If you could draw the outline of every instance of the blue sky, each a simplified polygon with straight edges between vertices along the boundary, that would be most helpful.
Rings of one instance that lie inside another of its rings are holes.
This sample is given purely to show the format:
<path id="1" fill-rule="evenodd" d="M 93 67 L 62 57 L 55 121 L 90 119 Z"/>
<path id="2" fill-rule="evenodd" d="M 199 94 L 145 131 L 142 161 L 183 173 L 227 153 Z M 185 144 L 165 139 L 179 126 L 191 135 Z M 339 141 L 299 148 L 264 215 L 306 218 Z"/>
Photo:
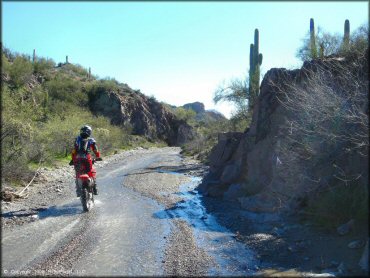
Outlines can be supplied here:
<path id="1" fill-rule="evenodd" d="M 258 27 L 260 34 L 260 51 L 263 55 L 262 74 L 273 67 L 298 68 L 302 63 L 295 57 L 297 49 L 301 46 L 303 38 L 308 31 L 310 17 L 314 18 L 315 24 L 332 33 L 343 33 L 345 19 L 350 19 L 351 31 L 368 21 L 368 2 L 251 2 L 247 1 L 227 2 L 57 2 L 22 2 L 2 1 L 2 40 L 5 46 L 16 52 L 31 54 L 34 48 L 38 55 L 51 58 L 58 62 L 64 62 L 67 54 L 70 62 L 92 68 L 92 73 L 102 77 L 112 77 L 149 96 L 154 96 L 159 100 L 178 106 L 189 102 L 200 101 L 204 103 L 207 109 L 216 109 L 228 116 L 233 107 L 226 103 L 215 106 L 212 101 L 214 91 L 221 82 L 234 78 L 242 78 L 247 75 L 249 64 L 249 47 L 253 41 L 254 29 Z"/>

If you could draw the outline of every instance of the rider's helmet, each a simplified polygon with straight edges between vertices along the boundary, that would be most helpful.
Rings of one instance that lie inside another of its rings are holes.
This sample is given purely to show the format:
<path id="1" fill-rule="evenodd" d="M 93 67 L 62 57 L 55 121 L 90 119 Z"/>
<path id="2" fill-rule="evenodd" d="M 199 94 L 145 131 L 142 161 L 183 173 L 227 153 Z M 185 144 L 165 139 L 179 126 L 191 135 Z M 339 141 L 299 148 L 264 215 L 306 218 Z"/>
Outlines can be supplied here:
<path id="1" fill-rule="evenodd" d="M 86 125 L 84 125 L 80 130 L 80 136 L 83 138 L 87 138 L 91 136 L 92 132 L 92 128 L 90 126 Z"/>

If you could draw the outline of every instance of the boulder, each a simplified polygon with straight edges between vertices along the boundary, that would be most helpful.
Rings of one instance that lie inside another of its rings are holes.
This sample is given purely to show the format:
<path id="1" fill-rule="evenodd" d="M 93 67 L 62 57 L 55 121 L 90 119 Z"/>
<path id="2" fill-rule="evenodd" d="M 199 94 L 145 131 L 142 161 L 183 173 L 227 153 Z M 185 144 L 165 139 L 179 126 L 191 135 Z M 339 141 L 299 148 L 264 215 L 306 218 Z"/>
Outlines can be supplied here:
<path id="1" fill-rule="evenodd" d="M 179 146 L 180 146 L 192 140 L 196 137 L 196 134 L 194 130 L 191 126 L 186 123 L 183 123 L 179 125 L 177 132 L 177 136 L 176 145 Z"/>
<path id="2" fill-rule="evenodd" d="M 226 133 L 220 133 L 218 136 L 218 143 L 211 151 L 209 158 L 210 171 L 215 172 L 222 170 L 220 167 L 224 168 L 223 167 L 225 163 L 229 161 L 232 156 L 237 148 L 242 137 L 244 133 L 236 132 L 230 132 Z"/>

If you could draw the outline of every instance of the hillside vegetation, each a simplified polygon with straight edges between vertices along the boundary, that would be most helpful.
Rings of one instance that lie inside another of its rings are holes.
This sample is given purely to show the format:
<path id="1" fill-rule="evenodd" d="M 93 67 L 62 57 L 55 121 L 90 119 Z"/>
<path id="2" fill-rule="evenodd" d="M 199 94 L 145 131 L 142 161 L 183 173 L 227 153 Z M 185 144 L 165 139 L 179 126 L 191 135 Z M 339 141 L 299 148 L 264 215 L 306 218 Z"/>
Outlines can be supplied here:
<path id="1" fill-rule="evenodd" d="M 38 164 L 51 165 L 59 161 L 65 163 L 70 159 L 69 155 L 75 138 L 79 133 L 79 128 L 86 123 L 93 127 L 93 136 L 97 141 L 103 156 L 121 149 L 159 144 L 164 144 L 159 142 L 149 142 L 143 137 L 131 135 L 132 128 L 128 125 L 112 125 L 109 118 L 100 116 L 90 109 L 90 100 L 97 92 L 117 90 L 122 85 L 110 78 L 100 79 L 90 75 L 88 71 L 79 65 L 67 63 L 57 65 L 52 59 L 39 58 L 31 62 L 28 56 L 16 53 L 12 53 L 9 49 L 3 48 L 2 53 L 2 86 L 1 90 L 2 98 L 2 125 L 1 132 L 2 154 L 1 158 L 2 166 L 2 179 L 7 182 L 18 183 L 23 180 L 27 180 Z"/>

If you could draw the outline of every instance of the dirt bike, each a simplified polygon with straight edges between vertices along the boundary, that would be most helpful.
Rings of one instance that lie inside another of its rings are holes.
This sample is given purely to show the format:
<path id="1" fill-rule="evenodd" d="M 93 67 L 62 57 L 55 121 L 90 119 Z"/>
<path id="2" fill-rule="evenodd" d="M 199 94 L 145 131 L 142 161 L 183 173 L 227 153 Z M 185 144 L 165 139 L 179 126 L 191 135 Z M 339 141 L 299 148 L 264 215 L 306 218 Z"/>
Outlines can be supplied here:
<path id="1" fill-rule="evenodd" d="M 80 193 L 80 198 L 82 205 L 84 211 L 87 212 L 91 210 L 94 204 L 94 189 L 96 181 L 96 171 L 94 167 L 91 167 L 89 161 L 85 158 L 78 158 L 75 165 L 76 175 L 76 188 Z M 101 158 L 97 158 L 92 160 L 92 165 L 97 161 L 101 161 Z"/>

